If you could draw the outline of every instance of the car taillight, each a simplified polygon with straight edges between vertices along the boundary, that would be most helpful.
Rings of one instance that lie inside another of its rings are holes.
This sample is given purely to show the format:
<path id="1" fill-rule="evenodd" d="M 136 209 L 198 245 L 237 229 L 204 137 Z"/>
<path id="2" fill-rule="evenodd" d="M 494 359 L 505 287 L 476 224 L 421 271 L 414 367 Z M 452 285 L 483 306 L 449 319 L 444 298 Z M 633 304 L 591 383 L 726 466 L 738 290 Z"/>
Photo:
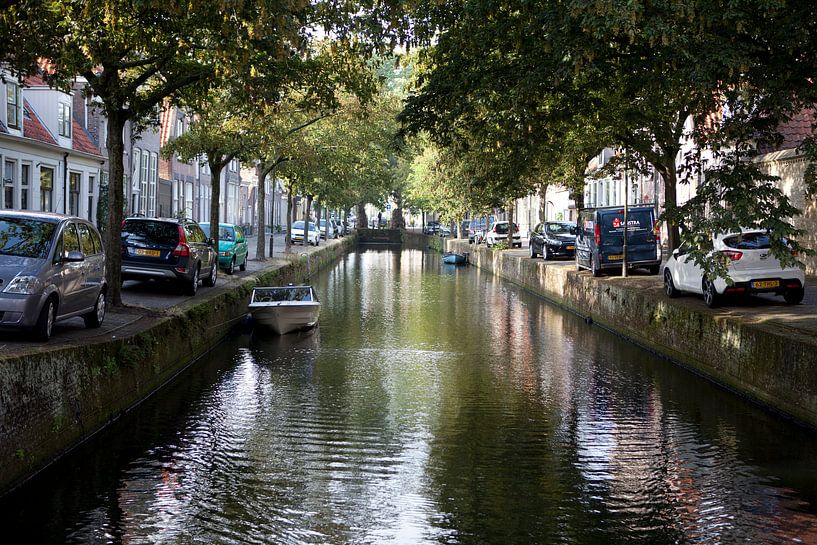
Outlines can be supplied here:
<path id="1" fill-rule="evenodd" d="M 660 224 L 659 222 L 655 222 L 653 229 L 655 237 L 655 241 L 658 243 L 662 242 L 661 241 L 661 231 Z"/>
<path id="2" fill-rule="evenodd" d="M 790 252 L 793 257 L 797 257 L 799 256 L 799 252 L 795 250 L 791 250 Z"/>
<path id="3" fill-rule="evenodd" d="M 726 256 L 733 262 L 740 260 L 742 258 L 743 254 L 742 252 L 733 250 L 722 250 L 720 253 Z"/>
<path id="4" fill-rule="evenodd" d="M 175 257 L 190 257 L 190 248 L 186 243 L 186 239 L 183 227 L 180 224 L 178 227 L 179 243 L 173 251 L 172 255 Z"/>
<path id="5" fill-rule="evenodd" d="M 594 229 L 595 240 L 596 246 L 600 246 L 601 245 L 600 226 L 597 222 Z"/>

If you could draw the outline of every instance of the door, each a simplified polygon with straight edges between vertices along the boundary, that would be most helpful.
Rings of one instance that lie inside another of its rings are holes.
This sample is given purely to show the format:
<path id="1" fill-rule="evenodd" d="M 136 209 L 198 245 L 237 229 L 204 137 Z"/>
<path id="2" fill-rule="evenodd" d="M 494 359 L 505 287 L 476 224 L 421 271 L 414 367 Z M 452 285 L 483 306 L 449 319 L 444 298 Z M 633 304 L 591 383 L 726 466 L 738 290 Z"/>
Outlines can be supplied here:
<path id="1" fill-rule="evenodd" d="M 58 273 L 54 277 L 60 300 L 57 311 L 60 316 L 75 312 L 81 308 L 83 280 L 85 276 L 85 261 L 71 262 L 65 261 L 70 252 L 81 252 L 79 237 L 76 226 L 73 222 L 66 222 L 64 226 L 53 262 Z"/>
<path id="2" fill-rule="evenodd" d="M 236 244 L 236 257 L 237 263 L 241 264 L 245 262 L 248 251 L 248 245 L 244 234 L 242 229 L 238 227 L 235 228 Z"/>
<path id="3" fill-rule="evenodd" d="M 579 217 L 577 227 L 576 250 L 577 261 L 581 266 L 590 267 L 590 262 L 591 250 L 590 244 L 594 236 L 594 223 L 592 213 L 582 213 Z"/>
<path id="4" fill-rule="evenodd" d="M 195 262 L 199 261 L 201 265 L 201 270 L 200 274 L 204 276 L 209 273 L 210 269 L 213 265 L 212 252 L 212 248 L 207 242 L 207 237 L 198 225 L 191 223 L 184 224 L 185 236 L 191 249 L 192 259 L 189 267 L 194 267 Z"/>
<path id="5" fill-rule="evenodd" d="M 104 256 L 101 252 L 101 248 L 96 248 L 91 231 L 93 228 L 89 225 L 78 221 L 76 225 L 79 237 L 80 250 L 85 257 L 82 281 L 78 304 L 79 308 L 92 308 L 95 304 L 97 295 L 104 279 Z"/>
<path id="6" fill-rule="evenodd" d="M 685 245 L 681 245 L 674 254 L 676 262 L 674 280 L 677 288 L 686 291 L 701 293 L 702 289 L 701 284 L 703 275 L 702 270 L 689 256 L 689 247 Z"/>

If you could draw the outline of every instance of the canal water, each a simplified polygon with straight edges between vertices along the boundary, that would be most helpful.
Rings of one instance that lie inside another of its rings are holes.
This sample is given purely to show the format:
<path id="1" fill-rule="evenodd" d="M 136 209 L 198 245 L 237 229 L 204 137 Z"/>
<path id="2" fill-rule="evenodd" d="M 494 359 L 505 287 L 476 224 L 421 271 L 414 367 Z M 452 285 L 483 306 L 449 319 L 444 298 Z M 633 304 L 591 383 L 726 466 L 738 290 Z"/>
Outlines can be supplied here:
<path id="1" fill-rule="evenodd" d="M 236 335 L 126 417 L 0 503 L 0 522 L 5 543 L 145 544 L 552 544 L 817 543 L 817 441 L 813 432 L 799 428 L 520 289 L 468 267 L 443 266 L 438 255 L 414 250 L 373 249 L 354 253 L 314 281 L 324 306 L 318 330 L 278 338 L 263 332 Z"/>

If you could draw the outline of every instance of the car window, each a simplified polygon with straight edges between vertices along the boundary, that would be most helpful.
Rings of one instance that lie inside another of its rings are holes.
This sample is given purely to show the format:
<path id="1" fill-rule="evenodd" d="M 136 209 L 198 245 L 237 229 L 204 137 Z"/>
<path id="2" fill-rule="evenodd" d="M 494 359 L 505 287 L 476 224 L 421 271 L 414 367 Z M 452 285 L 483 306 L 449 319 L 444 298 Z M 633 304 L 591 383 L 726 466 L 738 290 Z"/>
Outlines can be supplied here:
<path id="1" fill-rule="evenodd" d="M 585 236 L 594 236 L 594 229 L 595 225 L 591 215 L 585 214 L 580 217 L 580 221 L 583 232 Z"/>
<path id="2" fill-rule="evenodd" d="M 752 232 L 726 237 L 723 240 L 724 244 L 730 248 L 741 249 L 770 249 L 770 240 L 768 234 L 764 232 Z"/>
<path id="3" fill-rule="evenodd" d="M 506 223 L 498 223 L 500 224 L 496 224 L 496 227 L 495 232 L 498 234 L 507 234 L 509 229 L 508 224 Z"/>
<path id="4" fill-rule="evenodd" d="M 297 221 L 293 223 L 292 228 L 294 229 L 298 229 L 303 230 L 304 228 L 304 222 L 302 221 Z"/>
<path id="5" fill-rule="evenodd" d="M 65 225 L 62 236 L 62 251 L 61 255 L 64 256 L 73 251 L 80 251 L 79 237 L 74 223 L 69 223 Z"/>
<path id="6" fill-rule="evenodd" d="M 243 242 L 244 238 L 244 236 L 243 232 L 240 228 L 236 227 L 235 229 L 235 233 L 236 241 L 241 242 Z"/>
<path id="7" fill-rule="evenodd" d="M 574 225 L 566 223 L 548 223 L 547 226 L 547 231 L 549 234 L 560 235 L 572 235 L 576 234 L 576 228 Z"/>
<path id="8" fill-rule="evenodd" d="M 77 223 L 81 252 L 87 256 L 96 254 L 93 241 L 89 228 L 86 224 L 82 223 Z"/>
<path id="9" fill-rule="evenodd" d="M 199 243 L 204 243 L 208 238 L 200 227 L 196 224 L 189 224 L 190 231 L 192 235 L 194 242 Z"/>
<path id="10" fill-rule="evenodd" d="M 130 242 L 139 241 L 147 243 L 163 245 L 171 245 L 175 246 L 179 240 L 178 224 L 161 221 L 131 220 L 126 220 L 122 230 L 122 240 Z"/>
<path id="11" fill-rule="evenodd" d="M 95 248 L 95 253 L 99 254 L 104 252 L 103 245 L 100 236 L 98 232 L 95 228 L 89 228 L 91 233 Z"/>
<path id="12" fill-rule="evenodd" d="M 48 254 L 56 227 L 55 223 L 23 218 L 5 218 L 0 220 L 0 255 L 4 255 L 44 259 Z"/>

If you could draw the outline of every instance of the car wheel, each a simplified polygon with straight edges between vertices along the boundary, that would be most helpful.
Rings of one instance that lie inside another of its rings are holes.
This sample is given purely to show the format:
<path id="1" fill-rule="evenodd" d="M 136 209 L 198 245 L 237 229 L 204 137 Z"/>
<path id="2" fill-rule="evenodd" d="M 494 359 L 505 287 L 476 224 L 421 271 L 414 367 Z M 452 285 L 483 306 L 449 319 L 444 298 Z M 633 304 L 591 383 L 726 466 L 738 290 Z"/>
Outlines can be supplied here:
<path id="1" fill-rule="evenodd" d="M 204 285 L 208 287 L 212 287 L 216 285 L 217 280 L 218 268 L 217 262 L 212 264 L 209 275 L 204 281 Z"/>
<path id="2" fill-rule="evenodd" d="M 51 336 L 55 315 L 55 302 L 53 298 L 49 298 L 40 313 L 33 332 L 35 339 L 44 342 L 49 340 Z"/>
<path id="3" fill-rule="evenodd" d="M 795 289 L 790 289 L 785 292 L 783 296 L 786 303 L 794 305 L 794 304 L 798 304 L 803 300 L 804 296 L 804 288 L 797 288 Z"/>
<path id="4" fill-rule="evenodd" d="M 244 260 L 243 261 L 239 267 L 240 271 L 246 271 L 247 265 L 248 254 L 245 254 Z"/>
<path id="5" fill-rule="evenodd" d="M 601 276 L 601 272 L 600 268 L 597 264 L 595 259 L 591 256 L 590 261 L 591 273 L 593 277 L 599 277 Z"/>
<path id="6" fill-rule="evenodd" d="M 529 254 L 531 259 L 532 259 L 536 258 L 538 254 L 537 253 L 534 249 L 533 243 L 531 242 L 529 242 Z"/>
<path id="7" fill-rule="evenodd" d="M 83 316 L 86 328 L 96 328 L 100 327 L 104 319 L 106 312 L 106 300 L 104 291 L 100 291 L 95 304 L 94 309 L 90 312 Z"/>
<path id="8" fill-rule="evenodd" d="M 704 277 L 702 286 L 703 292 L 704 301 L 708 308 L 716 308 L 718 305 L 718 301 L 719 297 L 717 293 L 713 282 Z"/>
<path id="9" fill-rule="evenodd" d="M 233 275 L 235 271 L 236 260 L 234 255 L 226 271 L 228 275 Z"/>
<path id="10" fill-rule="evenodd" d="M 676 298 L 679 294 L 677 289 L 675 288 L 671 273 L 669 269 L 665 269 L 664 274 L 664 290 L 668 298 Z"/>
<path id="11" fill-rule="evenodd" d="M 185 294 L 192 296 L 196 295 L 198 289 L 199 277 L 199 265 L 197 264 L 194 269 L 192 277 L 185 282 L 184 286 L 184 290 Z"/>
<path id="12" fill-rule="evenodd" d="M 545 261 L 549 260 L 549 257 L 547 244 L 543 244 L 542 249 L 542 257 Z"/>

